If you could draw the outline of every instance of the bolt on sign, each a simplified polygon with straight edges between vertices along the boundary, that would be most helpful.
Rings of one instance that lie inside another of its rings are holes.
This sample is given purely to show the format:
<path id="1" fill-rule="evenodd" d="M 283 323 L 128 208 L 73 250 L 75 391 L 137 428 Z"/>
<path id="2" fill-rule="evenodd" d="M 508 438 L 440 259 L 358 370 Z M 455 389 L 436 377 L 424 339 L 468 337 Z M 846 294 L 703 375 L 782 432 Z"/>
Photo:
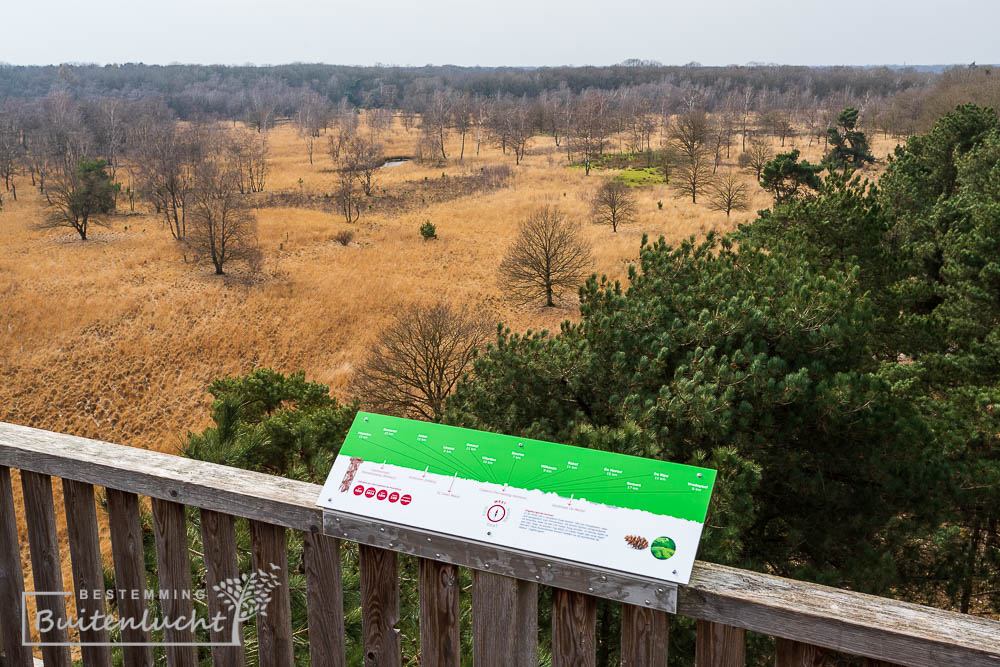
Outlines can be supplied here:
<path id="1" fill-rule="evenodd" d="M 362 412 L 357 415 L 323 488 L 318 505 L 337 512 L 677 583 L 688 583 L 716 477 L 715 470 L 577 447 Z"/>

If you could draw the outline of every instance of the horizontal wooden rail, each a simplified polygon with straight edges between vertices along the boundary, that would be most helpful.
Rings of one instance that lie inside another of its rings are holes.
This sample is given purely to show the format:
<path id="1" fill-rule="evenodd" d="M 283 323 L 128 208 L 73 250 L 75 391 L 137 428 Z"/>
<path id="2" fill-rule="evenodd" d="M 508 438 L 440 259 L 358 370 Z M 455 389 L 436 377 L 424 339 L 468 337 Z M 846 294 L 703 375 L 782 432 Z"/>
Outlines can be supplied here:
<path id="1" fill-rule="evenodd" d="M 914 667 L 1000 665 L 1000 622 L 991 620 L 718 565 L 697 562 L 689 585 L 680 587 L 677 614 L 713 624 L 750 630 L 806 644 Z M 95 485 L 315 534 L 323 532 L 323 515 L 315 504 L 322 487 L 271 476 L 139 449 L 0 422 L 0 465 Z M 589 614 L 589 607 L 575 598 L 565 601 L 571 616 L 582 609 Z M 615 599 L 596 589 L 591 595 Z M 705 626 L 706 637 L 710 637 L 710 626 Z M 395 545 L 394 551 L 410 551 Z"/>

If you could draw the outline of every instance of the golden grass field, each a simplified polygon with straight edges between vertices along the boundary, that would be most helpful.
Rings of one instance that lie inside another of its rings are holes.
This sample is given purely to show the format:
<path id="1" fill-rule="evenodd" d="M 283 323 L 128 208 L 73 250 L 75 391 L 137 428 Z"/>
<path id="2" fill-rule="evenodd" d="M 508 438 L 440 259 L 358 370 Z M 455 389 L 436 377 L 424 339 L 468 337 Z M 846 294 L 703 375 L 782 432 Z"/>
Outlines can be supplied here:
<path id="1" fill-rule="evenodd" d="M 287 372 L 304 369 L 309 379 L 324 382 L 339 398 L 350 398 L 353 371 L 392 314 L 409 303 L 441 299 L 486 310 L 515 330 L 557 328 L 561 320 L 578 316 L 574 295 L 554 309 L 510 306 L 497 282 L 497 267 L 520 219 L 540 204 L 555 204 L 581 225 L 594 250 L 594 272 L 621 279 L 637 254 L 643 233 L 676 241 L 714 229 L 727 231 L 769 204 L 769 197 L 754 184 L 751 210 L 727 216 L 676 197 L 665 184 L 639 189 L 639 220 L 617 232 L 589 223 L 589 195 L 613 170 L 591 172 L 566 168 L 566 155 L 548 136 L 534 138 L 510 188 L 422 206 L 398 215 L 363 215 L 357 225 L 348 225 L 339 215 L 311 209 L 261 208 L 257 213 L 267 272 L 277 275 L 250 287 L 238 280 L 242 268 L 234 264 L 228 277 L 214 276 L 209 267 L 185 263 L 183 253 L 155 215 L 115 215 L 107 228 L 96 227 L 86 243 L 69 230 L 36 230 L 45 200 L 22 178 L 17 203 L 6 197 L 0 223 L 0 420 L 162 451 L 175 451 L 187 430 L 204 428 L 208 420 L 206 385 L 217 376 L 247 372 L 255 363 Z M 334 189 L 322 136 L 310 167 L 301 137 L 287 124 L 271 129 L 269 191 L 296 193 L 301 189 L 318 194 Z M 390 190 L 404 183 L 472 173 L 484 164 L 513 163 L 513 156 L 486 144 L 476 158 L 474 137 L 469 137 L 464 162 L 453 161 L 443 169 L 409 163 L 380 170 L 380 186 Z M 398 121 L 383 138 L 387 155 L 412 155 L 420 131 L 406 131 Z M 436 224 L 439 240 L 424 243 L 416 230 L 425 219 Z M 345 228 L 356 231 L 352 245 L 343 247 L 332 238 Z M 799 145 L 809 159 L 820 159 L 820 150 Z M 459 138 L 453 135 L 449 157 L 457 157 Z M 876 144 L 877 156 L 884 157 L 891 145 Z"/>
<path id="2" fill-rule="evenodd" d="M 44 198 L 22 178 L 17 202 L 6 196 L 0 223 L 0 420 L 160 451 L 175 452 L 187 433 L 209 425 L 207 384 L 217 376 L 245 373 L 257 364 L 288 372 L 304 369 L 308 379 L 326 383 L 337 398 L 351 398 L 353 372 L 394 312 L 410 304 L 440 299 L 486 311 L 515 330 L 557 330 L 560 321 L 579 317 L 575 294 L 553 308 L 508 305 L 497 279 L 497 268 L 520 220 L 540 204 L 554 204 L 580 223 L 594 250 L 594 272 L 622 280 L 638 254 L 642 234 L 675 242 L 713 230 L 728 231 L 771 204 L 769 196 L 753 183 L 751 210 L 727 216 L 679 198 L 664 184 L 639 189 L 639 221 L 616 232 L 589 222 L 589 196 L 613 172 L 567 168 L 566 154 L 548 137 L 534 137 L 510 188 L 419 206 L 399 215 L 364 215 L 352 226 L 337 214 L 303 208 L 260 208 L 257 215 L 268 280 L 250 286 L 239 278 L 243 268 L 234 264 L 226 277 L 215 276 L 209 266 L 186 264 L 182 250 L 152 213 L 112 216 L 107 228 L 95 227 L 85 243 L 71 230 L 36 230 L 44 211 Z M 316 140 L 315 165 L 309 165 L 303 142 L 290 124 L 269 131 L 270 163 L 267 191 L 320 194 L 334 189 L 324 138 Z M 467 138 L 464 162 L 451 161 L 444 169 L 409 163 L 380 170 L 379 186 L 391 190 L 415 182 L 478 172 L 480 166 L 515 161 L 486 143 L 477 158 L 474 136 Z M 386 155 L 412 155 L 420 132 L 395 123 L 383 139 Z M 435 223 L 439 240 L 424 243 L 417 229 L 425 219 Z M 354 242 L 344 248 L 333 237 L 344 229 L 354 229 Z M 819 161 L 821 150 L 798 139 L 806 158 Z M 895 142 L 875 141 L 876 156 L 883 159 Z M 452 135 L 449 158 L 458 156 L 459 137 Z M 66 545 L 64 519 L 59 512 L 61 542 Z M 64 556 L 64 579 L 70 581 L 69 558 Z M 26 542 L 22 557 L 29 582 Z M 57 507 L 62 507 L 61 489 L 56 485 Z M 735 166 L 738 143 L 727 166 Z"/>

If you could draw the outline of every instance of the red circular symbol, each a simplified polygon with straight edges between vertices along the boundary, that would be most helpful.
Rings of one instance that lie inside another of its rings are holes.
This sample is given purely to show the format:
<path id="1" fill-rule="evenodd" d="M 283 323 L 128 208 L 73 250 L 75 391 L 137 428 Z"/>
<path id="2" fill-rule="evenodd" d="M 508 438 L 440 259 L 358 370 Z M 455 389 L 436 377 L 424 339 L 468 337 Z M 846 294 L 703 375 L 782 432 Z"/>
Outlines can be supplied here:
<path id="1" fill-rule="evenodd" d="M 393 492 L 389 494 L 388 499 L 389 503 L 394 503 L 398 501 L 400 496 L 397 492 Z"/>
<path id="2" fill-rule="evenodd" d="M 494 522 L 498 522 L 502 520 L 505 516 L 506 510 L 502 505 L 497 504 L 490 507 L 487 512 L 487 517 L 489 521 Z"/>
<path id="3" fill-rule="evenodd" d="M 362 495 L 365 491 L 365 487 L 362 485 L 357 485 L 353 490 L 354 495 Z"/>
<path id="4" fill-rule="evenodd" d="M 379 490 L 377 494 L 377 500 L 385 500 L 389 493 L 385 490 Z"/>
<path id="5" fill-rule="evenodd" d="M 404 494 L 400 499 L 400 504 L 405 506 L 406 505 L 410 504 L 412 500 L 411 496 L 408 494 Z"/>
<path id="6" fill-rule="evenodd" d="M 374 497 L 376 493 L 376 489 L 374 487 L 370 487 L 366 489 L 365 493 L 365 497 L 370 498 Z"/>

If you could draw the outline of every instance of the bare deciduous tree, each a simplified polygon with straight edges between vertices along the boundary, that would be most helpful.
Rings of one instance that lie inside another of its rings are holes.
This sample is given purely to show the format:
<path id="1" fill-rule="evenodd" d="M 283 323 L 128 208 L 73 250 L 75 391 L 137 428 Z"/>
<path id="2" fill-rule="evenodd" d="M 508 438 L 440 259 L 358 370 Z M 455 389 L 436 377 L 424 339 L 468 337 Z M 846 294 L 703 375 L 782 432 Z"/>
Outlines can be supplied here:
<path id="1" fill-rule="evenodd" d="M 436 421 L 440 419 L 447 399 L 460 379 L 468 370 L 477 350 L 489 340 L 493 327 L 485 318 L 464 308 L 458 310 L 442 302 L 431 306 L 415 306 L 398 313 L 389 326 L 382 331 L 374 348 L 358 372 L 356 386 L 363 405 L 377 411 L 399 416 Z"/>
<path id="2" fill-rule="evenodd" d="M 768 141 L 758 138 L 752 140 L 748 149 L 740 155 L 739 162 L 741 167 L 751 174 L 759 181 L 763 170 L 766 164 L 775 157 Z"/>
<path id="3" fill-rule="evenodd" d="M 729 217 L 732 211 L 739 211 L 746 210 L 749 206 L 749 191 L 746 183 L 740 179 L 737 172 L 732 170 L 728 170 L 717 177 L 708 189 L 708 207 L 712 210 L 723 212 Z"/>
<path id="4" fill-rule="evenodd" d="M 267 157 L 268 153 L 267 139 L 266 135 L 256 136 L 252 132 L 245 130 L 233 130 L 228 138 L 227 146 L 230 156 L 230 163 L 233 168 L 237 186 L 241 194 L 263 192 L 268 171 Z"/>
<path id="5" fill-rule="evenodd" d="M 505 287 L 515 301 L 526 303 L 544 297 L 546 307 L 555 306 L 554 300 L 566 291 L 577 287 L 586 275 L 592 259 L 590 247 L 580 238 L 579 225 L 568 221 L 557 208 L 546 206 L 535 211 L 520 225 L 517 237 L 499 266 Z"/>
<path id="6" fill-rule="evenodd" d="M 606 95 L 600 91 L 591 91 L 580 99 L 573 113 L 573 126 L 568 149 L 580 156 L 588 176 L 595 160 L 603 153 L 609 129 L 609 105 Z"/>
<path id="7" fill-rule="evenodd" d="M 591 200 L 592 213 L 597 224 L 611 225 L 613 232 L 617 232 L 617 227 L 634 221 L 637 212 L 635 196 L 631 188 L 621 181 L 609 180 L 600 186 Z"/>
<path id="8" fill-rule="evenodd" d="M 237 167 L 224 160 L 205 160 L 198 165 L 196 173 L 196 186 L 192 192 L 189 216 L 190 222 L 185 244 L 194 252 L 196 260 L 211 261 L 217 275 L 222 275 L 227 262 L 240 259 L 252 261 L 261 254 L 258 243 L 256 221 L 239 192 L 237 184 Z"/>
<path id="9" fill-rule="evenodd" d="M 356 136 L 347 143 L 341 154 L 340 169 L 353 172 L 356 180 L 360 185 L 366 197 L 371 195 L 375 186 L 376 176 L 384 161 L 384 157 L 382 145 L 375 142 L 373 138 L 368 138 L 360 136 Z"/>
<path id="10" fill-rule="evenodd" d="M 77 164 L 65 165 L 53 174 L 46 193 L 48 204 L 48 213 L 38 227 L 47 228 L 69 227 L 76 231 L 82 240 L 87 241 L 90 223 L 106 225 L 103 217 L 114 210 L 117 187 L 111 180 L 106 170 L 107 164 L 102 160 L 89 160 L 83 157 Z"/>
<path id="11" fill-rule="evenodd" d="M 440 152 L 442 159 L 447 160 L 446 145 L 447 136 L 452 120 L 453 97 L 450 91 L 442 90 L 435 90 L 428 103 L 422 118 L 422 126 L 426 140 L 433 143 Z"/>

